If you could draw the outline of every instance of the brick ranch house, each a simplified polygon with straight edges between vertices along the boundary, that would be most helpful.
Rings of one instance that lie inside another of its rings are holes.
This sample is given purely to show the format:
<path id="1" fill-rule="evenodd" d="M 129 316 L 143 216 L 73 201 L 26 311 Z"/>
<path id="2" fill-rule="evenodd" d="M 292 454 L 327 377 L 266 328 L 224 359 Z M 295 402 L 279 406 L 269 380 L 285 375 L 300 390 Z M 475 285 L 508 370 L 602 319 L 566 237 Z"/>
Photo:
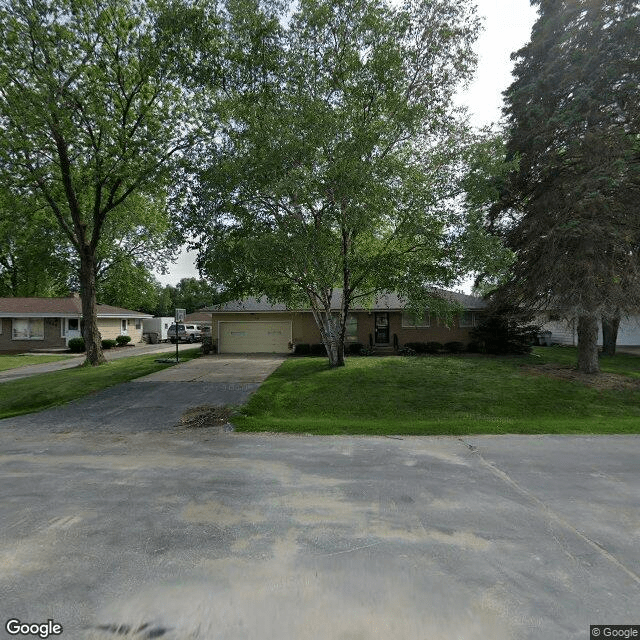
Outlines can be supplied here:
<path id="1" fill-rule="evenodd" d="M 72 337 L 81 337 L 81 325 L 82 313 L 80 296 L 76 294 L 63 298 L 0 298 L 0 351 L 22 351 L 65 348 Z M 97 305 L 97 323 L 102 339 L 114 339 L 120 335 L 130 335 L 132 344 L 142 341 L 142 320 L 152 316 L 131 310 L 105 305 Z"/>
<path id="2" fill-rule="evenodd" d="M 370 308 L 355 305 L 348 317 L 346 342 L 371 345 L 383 353 L 410 342 L 425 342 L 434 341 L 443 343 L 457 341 L 467 344 L 471 341 L 470 330 L 478 324 L 479 317 L 486 305 L 483 299 L 458 293 L 439 291 L 440 295 L 447 297 L 465 309 L 449 326 L 427 312 L 421 320 L 415 321 L 405 310 L 405 304 L 397 295 L 391 293 L 378 296 Z M 248 298 L 201 310 L 210 312 L 213 340 L 217 345 L 219 353 L 288 353 L 290 344 L 316 344 L 321 342 L 320 334 L 310 309 L 291 310 L 282 304 L 271 304 L 265 299 Z M 334 298 L 340 295 L 339 290 L 334 293 Z"/>

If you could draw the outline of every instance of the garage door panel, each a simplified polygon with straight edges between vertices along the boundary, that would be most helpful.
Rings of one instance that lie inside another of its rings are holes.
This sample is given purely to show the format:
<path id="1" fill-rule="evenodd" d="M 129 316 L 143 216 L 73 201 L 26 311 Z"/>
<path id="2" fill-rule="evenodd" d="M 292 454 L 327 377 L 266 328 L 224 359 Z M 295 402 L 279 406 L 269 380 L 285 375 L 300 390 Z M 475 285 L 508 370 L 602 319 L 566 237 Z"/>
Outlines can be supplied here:
<path id="1" fill-rule="evenodd" d="M 219 324 L 219 353 L 286 353 L 291 339 L 291 322 L 221 322 Z"/>

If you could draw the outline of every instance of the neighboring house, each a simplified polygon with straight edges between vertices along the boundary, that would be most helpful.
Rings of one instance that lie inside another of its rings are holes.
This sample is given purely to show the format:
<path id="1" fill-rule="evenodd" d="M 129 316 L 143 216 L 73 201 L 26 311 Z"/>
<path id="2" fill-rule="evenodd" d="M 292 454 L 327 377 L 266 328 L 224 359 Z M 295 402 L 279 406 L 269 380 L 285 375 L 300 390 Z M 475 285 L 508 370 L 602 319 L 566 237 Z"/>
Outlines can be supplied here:
<path id="1" fill-rule="evenodd" d="M 536 318 L 535 322 L 541 325 L 543 331 L 552 332 L 549 339 L 552 344 L 558 344 L 577 345 L 577 321 L 574 317 L 568 319 L 552 312 L 548 312 L 540 315 Z M 622 318 L 619 327 L 617 341 L 617 345 L 622 346 L 640 346 L 640 315 L 631 315 Z M 602 327 L 599 321 L 598 338 L 598 345 L 602 346 Z"/>
<path id="2" fill-rule="evenodd" d="M 184 322 L 191 324 L 195 324 L 199 326 L 211 326 L 212 319 L 211 315 L 211 311 L 200 310 L 186 315 Z"/>
<path id="3" fill-rule="evenodd" d="M 82 307 L 80 297 L 75 294 L 65 298 L 0 298 L 0 351 L 22 351 L 34 349 L 63 348 L 67 346 L 69 339 L 81 336 Z M 107 305 L 97 305 L 97 323 L 102 339 L 114 339 L 121 334 L 131 336 L 131 342 L 136 343 L 142 341 L 142 321 L 151 315 Z"/>
<path id="4" fill-rule="evenodd" d="M 321 336 L 310 310 L 288 310 L 284 304 L 271 304 L 265 299 L 248 298 L 244 300 L 231 302 L 210 308 L 213 340 L 217 343 L 219 353 L 286 353 L 290 344 L 315 344 L 321 342 Z M 483 299 L 467 295 L 449 292 L 438 292 L 463 306 L 466 311 L 449 327 L 427 312 L 417 323 L 405 310 L 405 303 L 395 294 L 386 294 L 378 296 L 370 308 L 355 305 L 348 315 L 346 341 L 374 346 L 381 352 L 390 351 L 409 342 L 470 342 L 470 331 L 478 322 L 479 316 L 486 305 Z M 335 290 L 334 295 L 336 313 L 339 311 L 341 290 Z"/>

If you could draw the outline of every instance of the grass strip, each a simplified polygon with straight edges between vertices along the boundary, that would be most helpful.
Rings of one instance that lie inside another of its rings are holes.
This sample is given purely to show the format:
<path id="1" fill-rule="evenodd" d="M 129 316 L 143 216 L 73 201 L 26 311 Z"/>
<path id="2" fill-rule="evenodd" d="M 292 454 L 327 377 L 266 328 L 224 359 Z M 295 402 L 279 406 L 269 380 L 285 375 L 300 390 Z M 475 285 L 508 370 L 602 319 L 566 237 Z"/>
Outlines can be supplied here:
<path id="1" fill-rule="evenodd" d="M 576 353 L 574 348 L 537 348 L 531 356 L 513 357 L 452 356 L 438 357 L 373 357 L 349 358 L 344 368 L 330 370 L 323 358 L 290 359 L 272 374 L 233 421 L 239 431 L 280 431 L 292 433 L 393 435 L 444 435 L 526 433 L 640 433 L 640 386 L 635 383 L 640 374 L 640 357 L 625 354 L 601 360 L 603 371 L 621 376 L 629 384 L 611 388 L 592 386 L 578 380 L 560 379 L 543 371 L 541 365 L 568 367 L 575 363 Z"/>
<path id="2" fill-rule="evenodd" d="M 0 371 L 4 371 L 27 366 L 47 363 L 70 359 L 73 356 L 59 355 L 39 355 L 26 354 L 22 355 L 0 355 Z"/>
<path id="3" fill-rule="evenodd" d="M 83 366 L 47 373 L 40 374 L 11 381 L 0 383 L 0 419 L 38 411 L 69 402 L 103 389 L 164 369 L 173 365 L 156 362 L 158 353 L 117 359 L 97 367 Z M 200 355 L 200 348 L 195 348 L 179 352 L 181 360 L 190 360 Z"/>

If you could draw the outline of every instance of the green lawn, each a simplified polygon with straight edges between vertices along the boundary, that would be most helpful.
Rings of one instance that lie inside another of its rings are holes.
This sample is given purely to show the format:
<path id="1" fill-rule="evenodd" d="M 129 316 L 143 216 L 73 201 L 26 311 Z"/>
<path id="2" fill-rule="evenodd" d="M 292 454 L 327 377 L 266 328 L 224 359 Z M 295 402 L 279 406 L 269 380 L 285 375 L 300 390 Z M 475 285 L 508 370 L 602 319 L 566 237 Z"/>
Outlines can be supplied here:
<path id="1" fill-rule="evenodd" d="M 72 356 L 62 355 L 39 355 L 25 354 L 23 355 L 0 355 L 0 371 L 3 371 L 30 365 L 47 363 L 68 359 Z"/>
<path id="2" fill-rule="evenodd" d="M 573 365 L 576 360 L 576 349 L 564 347 L 535 348 L 534 355 L 519 357 L 372 357 L 348 358 L 345 368 L 330 370 L 323 358 L 288 359 L 263 385 L 233 422 L 240 431 L 275 431 L 326 434 L 413 434 L 532 433 L 640 433 L 640 388 L 597 389 L 580 382 L 531 373 L 530 366 L 551 363 Z M 623 354 L 602 360 L 602 371 L 628 376 L 629 380 L 640 377 L 640 357 Z"/>
<path id="3" fill-rule="evenodd" d="M 68 402 L 102 389 L 143 376 L 173 365 L 154 362 L 157 358 L 164 357 L 170 354 L 151 354 L 142 356 L 128 357 L 115 360 L 98 367 L 80 366 L 75 368 L 37 375 L 16 380 L 0 383 L 0 419 L 41 410 Z M 199 348 L 180 351 L 180 360 L 189 360 L 198 356 L 201 352 Z"/>

